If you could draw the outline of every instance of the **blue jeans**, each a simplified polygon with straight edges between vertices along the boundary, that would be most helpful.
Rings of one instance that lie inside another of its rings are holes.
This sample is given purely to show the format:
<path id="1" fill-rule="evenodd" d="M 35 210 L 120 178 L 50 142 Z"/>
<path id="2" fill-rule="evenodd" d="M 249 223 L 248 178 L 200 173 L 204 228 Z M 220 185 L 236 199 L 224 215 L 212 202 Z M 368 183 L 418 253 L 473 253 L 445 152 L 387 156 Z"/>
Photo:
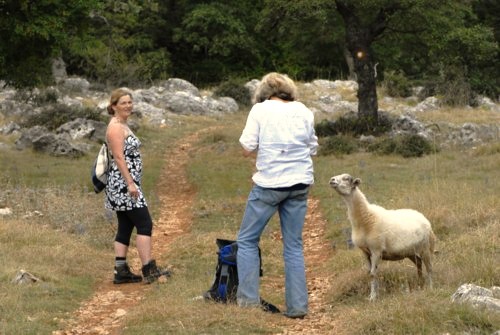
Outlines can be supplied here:
<path id="1" fill-rule="evenodd" d="M 284 247 L 283 253 L 285 269 L 285 293 L 287 310 L 285 314 L 289 316 L 299 316 L 307 314 L 308 308 L 308 298 L 306 282 L 303 249 L 302 233 L 307 206 L 308 187 L 302 190 L 284 191 L 279 191 L 268 189 L 255 185 L 250 192 L 241 226 L 237 238 L 238 246 L 237 259 L 239 283 L 237 294 L 237 301 L 240 306 L 260 306 L 259 286 L 260 282 L 259 273 L 260 267 L 258 251 L 258 246 L 262 232 L 273 215 L 278 211 Z"/>

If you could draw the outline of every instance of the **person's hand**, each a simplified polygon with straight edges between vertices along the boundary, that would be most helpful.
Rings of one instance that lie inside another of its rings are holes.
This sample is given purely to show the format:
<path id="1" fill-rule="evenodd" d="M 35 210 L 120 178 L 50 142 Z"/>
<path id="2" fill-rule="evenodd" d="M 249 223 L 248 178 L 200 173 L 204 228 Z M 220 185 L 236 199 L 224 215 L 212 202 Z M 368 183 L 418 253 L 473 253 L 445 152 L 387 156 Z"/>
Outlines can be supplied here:
<path id="1" fill-rule="evenodd" d="M 128 185 L 128 192 L 132 198 L 137 199 L 139 196 L 139 191 L 138 186 L 134 183 L 132 183 Z"/>

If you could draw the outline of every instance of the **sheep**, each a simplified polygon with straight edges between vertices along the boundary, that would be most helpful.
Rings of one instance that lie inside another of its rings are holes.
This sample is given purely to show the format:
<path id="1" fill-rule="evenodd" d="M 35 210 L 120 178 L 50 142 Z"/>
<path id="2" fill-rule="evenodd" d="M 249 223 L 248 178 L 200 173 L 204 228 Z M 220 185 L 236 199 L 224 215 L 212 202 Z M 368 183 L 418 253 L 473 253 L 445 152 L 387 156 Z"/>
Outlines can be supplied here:
<path id="1" fill-rule="evenodd" d="M 331 178 L 329 184 L 343 199 L 347 206 L 348 212 L 348 217 L 352 227 L 352 241 L 354 245 L 361 249 L 366 258 L 371 281 L 371 290 L 369 300 L 373 301 L 377 298 L 378 284 L 376 272 L 380 260 L 388 260 L 395 261 L 408 258 L 416 265 L 419 281 L 422 285 L 424 281 L 422 274 L 422 261 L 426 266 L 428 285 L 432 289 L 432 272 L 431 257 L 434 252 L 435 237 L 428 219 L 421 213 L 412 209 L 404 209 L 388 210 L 380 206 L 369 203 L 359 188 L 361 180 L 345 173 Z"/>

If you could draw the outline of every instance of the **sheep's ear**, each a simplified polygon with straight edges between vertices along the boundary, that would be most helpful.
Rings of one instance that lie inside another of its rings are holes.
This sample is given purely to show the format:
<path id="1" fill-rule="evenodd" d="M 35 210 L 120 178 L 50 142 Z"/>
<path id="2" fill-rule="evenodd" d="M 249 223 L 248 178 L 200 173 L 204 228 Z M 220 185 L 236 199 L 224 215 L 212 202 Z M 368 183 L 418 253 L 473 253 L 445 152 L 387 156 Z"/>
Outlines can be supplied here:
<path id="1" fill-rule="evenodd" d="M 353 182 L 353 186 L 357 187 L 358 186 L 361 184 L 361 179 L 359 178 L 355 178 Z"/>

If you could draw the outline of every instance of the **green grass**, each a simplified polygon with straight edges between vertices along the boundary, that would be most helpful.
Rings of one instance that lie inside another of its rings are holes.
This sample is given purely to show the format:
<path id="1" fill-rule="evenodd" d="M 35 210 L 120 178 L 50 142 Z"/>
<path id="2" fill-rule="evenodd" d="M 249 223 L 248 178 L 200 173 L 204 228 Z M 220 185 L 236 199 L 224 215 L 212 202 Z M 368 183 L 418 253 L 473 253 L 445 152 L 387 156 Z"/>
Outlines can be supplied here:
<path id="1" fill-rule="evenodd" d="M 316 162 L 316 184 L 313 195 L 319 198 L 330 225 L 328 234 L 339 248 L 330 262 L 332 273 L 338 273 L 330 294 L 334 307 L 334 312 L 339 314 L 352 334 L 431 334 L 468 332 L 474 334 L 488 334 L 500 329 L 500 315 L 451 304 L 449 299 L 459 285 L 466 283 L 474 283 L 488 288 L 500 283 L 500 233 L 499 229 L 500 187 L 500 155 L 477 155 L 455 151 L 448 151 L 420 158 L 405 159 L 397 156 L 381 157 L 364 154 L 345 156 L 341 159 L 330 157 L 317 157 Z M 349 227 L 345 205 L 338 195 L 326 186 L 330 176 L 346 172 L 362 179 L 361 189 L 370 201 L 388 208 L 414 208 L 424 213 L 429 219 L 438 238 L 437 247 L 438 253 L 434 260 L 434 291 L 416 289 L 416 270 L 411 262 L 384 262 L 379 269 L 381 280 L 381 299 L 374 304 L 367 305 L 365 297 L 369 294 L 368 277 L 362 269 L 363 257 L 359 251 L 347 249 L 343 228 Z M 362 308 L 362 312 L 351 314 L 347 306 L 357 309 Z"/>
<path id="2" fill-rule="evenodd" d="M 310 195 L 318 200 L 328 224 L 325 240 L 335 248 L 332 256 L 316 268 L 316 273 L 334 278 L 326 299 L 331 314 L 345 334 L 489 334 L 500 329 L 500 315 L 450 303 L 450 297 L 461 284 L 469 282 L 486 287 L 500 284 L 500 168 L 500 153 L 496 144 L 465 152 L 446 150 L 419 158 L 406 159 L 399 156 L 380 156 L 364 153 L 341 156 L 322 156 L 314 158 L 316 183 Z M 89 171 L 93 156 L 75 160 L 51 157 L 32 153 L 0 150 L 2 163 L 0 205 L 14 209 L 14 215 L 0 220 L 0 334 L 46 334 L 60 326 L 58 320 L 65 317 L 90 295 L 95 284 L 110 277 L 115 218 L 103 211 L 103 197 L 90 191 Z M 272 334 L 285 331 L 288 324 L 286 318 L 227 305 L 206 303 L 197 299 L 211 285 L 216 263 L 216 238 L 235 238 L 242 217 L 254 167 L 253 158 L 243 158 L 238 139 L 245 122 L 245 112 L 219 118 L 177 117 L 165 128 L 139 130 L 145 166 L 144 187 L 155 220 L 159 207 L 157 183 L 176 140 L 198 129 L 216 127 L 202 135 L 189 151 L 188 178 L 196 190 L 192 211 L 194 221 L 190 231 L 170 245 L 170 253 L 159 258 L 174 267 L 174 275 L 164 284 L 153 286 L 144 299 L 125 318 L 124 334 L 218 334 L 228 332 L 246 334 Z M 367 302 L 369 287 L 360 251 L 347 248 L 345 230 L 349 225 L 344 204 L 328 185 L 329 177 L 346 172 L 362 179 L 361 188 L 369 200 L 387 208 L 409 207 L 421 211 L 430 219 L 438 239 L 434 267 L 434 290 L 417 289 L 415 267 L 409 262 L 383 262 L 379 269 L 381 289 L 379 301 L 371 304 Z M 264 272 L 261 288 L 262 297 L 284 308 L 283 267 L 278 221 L 274 218 L 263 235 L 261 244 Z M 20 267 L 44 279 L 42 284 L 14 285 L 10 282 Z"/>
<path id="3" fill-rule="evenodd" d="M 80 302 L 91 294 L 94 286 L 97 282 L 103 280 L 105 253 L 63 233 L 54 233 L 54 230 L 40 222 L 32 223 L 15 220 L 0 223 L 0 226 L 0 284 L 0 334 L 50 334 L 52 330 L 57 329 L 58 321 L 77 308 Z M 23 269 L 40 278 L 41 282 L 34 284 L 12 284 L 13 280 L 18 271 Z"/>

